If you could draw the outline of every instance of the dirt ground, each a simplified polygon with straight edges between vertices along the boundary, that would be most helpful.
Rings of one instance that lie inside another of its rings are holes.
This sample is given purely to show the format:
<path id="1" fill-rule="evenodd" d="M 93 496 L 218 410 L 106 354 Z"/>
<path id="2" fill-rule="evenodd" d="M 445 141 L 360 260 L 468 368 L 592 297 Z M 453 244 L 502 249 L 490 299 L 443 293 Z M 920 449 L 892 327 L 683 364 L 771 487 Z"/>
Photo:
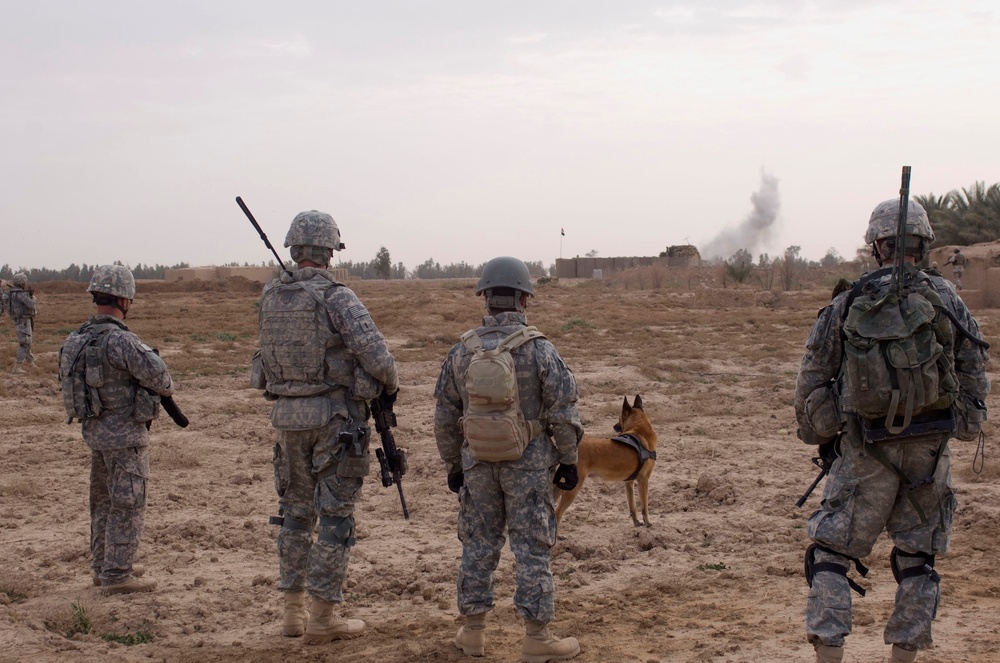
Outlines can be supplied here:
<path id="1" fill-rule="evenodd" d="M 277 591 L 276 529 L 266 523 L 275 510 L 268 403 L 247 386 L 249 359 L 255 347 L 258 286 L 234 281 L 225 286 L 169 288 L 143 283 L 128 322 L 150 345 L 160 348 L 178 384 L 176 400 L 192 422 L 183 431 L 162 414 L 152 428 L 152 473 L 140 560 L 160 585 L 154 593 L 105 598 L 91 585 L 88 554 L 88 454 L 77 424 L 66 426 L 56 375 L 57 347 L 93 310 L 82 284 L 40 284 L 35 346 L 38 366 L 25 376 L 8 375 L 16 344 L 9 318 L 0 324 L 0 661 L 315 661 L 450 662 L 466 660 L 451 642 L 460 623 L 455 603 L 455 576 L 461 548 L 456 535 L 456 506 L 433 440 L 433 388 L 441 362 L 454 340 L 483 315 L 470 281 L 352 283 L 386 335 L 401 367 L 397 442 L 411 453 L 404 487 L 411 517 L 403 520 L 396 491 L 370 476 L 356 514 L 357 532 L 345 594 L 345 613 L 369 623 L 363 638 L 312 648 L 280 635 L 281 596 Z M 759 662 L 812 661 L 802 622 L 807 590 L 802 567 L 806 520 L 819 501 L 818 491 L 801 510 L 793 504 L 815 476 L 810 449 L 795 438 L 792 390 L 804 340 L 829 288 L 774 295 L 751 290 L 610 280 L 540 285 L 528 319 L 551 338 L 575 373 L 581 389 L 580 412 L 589 435 L 610 435 L 624 396 L 640 394 L 660 440 L 650 491 L 651 528 L 632 527 L 622 485 L 588 482 L 564 518 L 551 564 L 557 580 L 555 633 L 578 637 L 585 662 Z M 1000 661 L 1000 486 L 995 431 L 989 423 L 985 471 L 973 473 L 974 443 L 952 442 L 953 474 L 960 501 L 949 554 L 937 560 L 943 588 L 933 647 L 919 661 L 984 663 Z M 848 642 L 846 662 L 884 661 L 889 657 L 881 635 L 897 588 L 888 565 L 889 544 L 884 537 L 868 560 L 867 598 L 855 598 L 855 630 Z M 497 608 L 489 618 L 486 661 L 517 661 L 523 629 L 512 608 L 513 559 L 506 551 L 496 577 Z M 998 339 L 1000 310 L 975 311 L 988 340 Z M 131 646 L 105 638 L 149 640 Z"/>

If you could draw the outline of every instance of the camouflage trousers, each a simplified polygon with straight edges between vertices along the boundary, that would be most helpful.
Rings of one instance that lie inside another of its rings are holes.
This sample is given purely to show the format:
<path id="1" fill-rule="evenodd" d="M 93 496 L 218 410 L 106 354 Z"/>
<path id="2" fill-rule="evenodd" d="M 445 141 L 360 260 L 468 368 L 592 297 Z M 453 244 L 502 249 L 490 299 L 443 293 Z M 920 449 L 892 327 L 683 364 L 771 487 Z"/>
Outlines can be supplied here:
<path id="1" fill-rule="evenodd" d="M 311 595 L 324 601 L 339 602 L 343 601 L 342 586 L 347 574 L 350 548 L 354 543 L 354 511 L 370 462 L 367 437 L 360 440 L 358 445 L 342 444 L 337 438 L 347 422 L 339 415 L 324 427 L 303 431 L 279 431 L 273 454 L 275 484 L 284 521 L 277 538 L 280 575 L 278 589 L 284 591 L 308 590 Z M 315 542 L 312 534 L 319 527 Z"/>
<path id="2" fill-rule="evenodd" d="M 34 358 L 31 350 L 32 340 L 33 324 L 31 318 L 16 318 L 14 322 L 18 343 L 18 348 L 16 358 L 17 363 L 26 361 L 32 362 Z"/>
<path id="3" fill-rule="evenodd" d="M 509 468 L 503 463 L 478 463 L 464 472 L 464 484 L 460 491 L 460 509 L 458 519 L 458 536 L 464 547 L 457 581 L 458 607 L 462 615 L 480 614 L 491 610 L 494 604 L 493 579 L 505 541 L 505 531 L 509 533 L 511 550 L 515 557 L 516 586 L 514 597 L 515 610 L 522 618 L 546 624 L 554 618 L 554 584 L 549 565 L 551 549 L 555 542 L 556 525 L 550 474 L 546 469 L 530 470 Z"/>
<path id="4" fill-rule="evenodd" d="M 103 584 L 116 584 L 131 575 L 143 529 L 147 482 L 149 474 L 149 452 L 147 446 L 91 451 L 90 496 L 91 542 L 92 568 Z"/>
<path id="5" fill-rule="evenodd" d="M 939 583 L 936 573 L 906 573 L 907 569 L 919 570 L 927 561 L 923 555 L 939 555 L 947 551 L 954 512 L 957 504 L 950 479 L 950 456 L 945 437 L 939 435 L 894 442 L 879 442 L 877 450 L 862 441 L 857 421 L 851 421 L 841 443 L 841 455 L 835 462 L 826 483 L 821 508 L 810 517 L 807 530 L 811 539 L 822 548 L 815 551 L 814 564 L 830 563 L 851 568 L 851 558 L 859 559 L 869 555 L 879 535 L 885 529 L 895 546 L 894 573 L 900 576 L 894 607 L 884 631 L 884 643 L 900 645 L 907 649 L 924 649 L 932 644 L 931 624 L 936 614 L 939 597 Z M 847 577 L 831 571 L 819 571 L 814 575 L 807 603 L 805 622 L 809 641 L 815 645 L 842 646 L 852 627 L 851 591 Z M 904 481 L 886 462 L 898 469 L 910 482 Z"/>

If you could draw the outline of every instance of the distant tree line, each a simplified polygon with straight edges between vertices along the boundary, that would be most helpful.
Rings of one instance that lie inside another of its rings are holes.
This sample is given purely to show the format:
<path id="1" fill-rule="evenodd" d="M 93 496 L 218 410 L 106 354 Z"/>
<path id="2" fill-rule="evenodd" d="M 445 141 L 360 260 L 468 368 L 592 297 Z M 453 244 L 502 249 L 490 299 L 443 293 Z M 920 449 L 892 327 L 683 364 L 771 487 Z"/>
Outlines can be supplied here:
<path id="1" fill-rule="evenodd" d="M 915 196 L 915 200 L 919 202 L 927 212 L 936 237 L 932 247 L 947 245 L 967 245 L 1000 239 L 1000 183 L 987 187 L 985 182 L 976 182 L 971 187 L 952 191 L 943 196 L 925 195 Z"/>
<path id="2" fill-rule="evenodd" d="M 21 267 L 15 270 L 5 263 L 0 269 L 0 279 L 10 280 L 15 273 L 22 272 L 27 275 L 29 282 L 62 281 L 69 281 L 88 282 L 99 265 L 78 264 L 72 263 L 66 269 L 58 270 L 43 268 L 27 268 Z M 146 265 L 139 263 L 130 268 L 136 279 L 164 279 L 166 269 L 188 268 L 190 264 L 182 262 L 171 266 L 161 265 Z M 124 264 L 119 260 L 113 264 Z"/>

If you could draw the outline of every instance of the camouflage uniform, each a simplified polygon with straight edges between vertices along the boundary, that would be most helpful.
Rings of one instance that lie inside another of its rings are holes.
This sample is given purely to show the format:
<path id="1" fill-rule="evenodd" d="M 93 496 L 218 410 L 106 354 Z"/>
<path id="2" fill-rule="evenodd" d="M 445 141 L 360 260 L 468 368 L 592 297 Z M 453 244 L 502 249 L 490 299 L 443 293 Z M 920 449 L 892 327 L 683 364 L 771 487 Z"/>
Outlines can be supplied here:
<path id="1" fill-rule="evenodd" d="M 464 472 L 457 531 L 464 548 L 457 582 L 459 610 L 463 616 L 477 615 L 490 611 L 494 606 L 493 577 L 505 540 L 504 529 L 509 533 L 516 562 L 515 610 L 523 619 L 547 625 L 554 617 L 554 581 L 549 566 L 550 551 L 555 542 L 556 528 L 550 470 L 558 464 L 576 464 L 577 446 L 583 432 L 576 407 L 578 394 L 575 378 L 553 345 L 545 339 L 535 339 L 513 350 L 522 412 L 528 420 L 540 420 L 544 432 L 532 439 L 518 460 L 499 462 L 477 462 L 466 443 L 460 421 L 468 401 L 464 378 L 473 354 L 462 342 L 453 347 L 443 365 L 436 386 L 435 432 L 438 449 L 449 474 Z M 524 313 L 504 312 L 486 318 L 476 332 L 486 349 L 495 348 L 504 337 L 527 325 Z"/>
<path id="2" fill-rule="evenodd" d="M 27 361 L 30 365 L 35 359 L 31 351 L 33 327 L 33 319 L 37 312 L 37 303 L 35 297 L 23 288 L 12 286 L 6 296 L 6 305 L 16 331 L 18 343 L 16 359 L 17 364 Z"/>
<path id="3" fill-rule="evenodd" d="M 968 258 L 957 249 L 956 249 L 954 253 L 945 263 L 953 265 L 953 281 L 957 288 L 957 289 L 962 290 L 962 276 L 968 263 Z"/>
<path id="4" fill-rule="evenodd" d="M 277 540 L 280 570 L 279 590 L 298 593 L 306 588 L 314 598 L 341 603 L 350 550 L 354 542 L 354 508 L 369 468 L 368 400 L 398 390 L 397 369 L 384 338 L 355 292 L 333 280 L 327 269 L 303 267 L 269 282 L 262 292 L 260 311 L 261 349 L 254 359 L 251 378 L 252 387 L 266 389 L 265 397 L 275 401 L 270 420 L 279 433 L 273 452 L 275 484 L 283 521 Z M 318 521 L 319 529 L 315 543 L 312 536 Z M 355 432 L 360 433 L 351 440 L 341 439 Z"/>
<path id="5" fill-rule="evenodd" d="M 146 390 L 164 396 L 173 395 L 172 378 L 163 361 L 116 317 L 109 315 L 96 315 L 66 339 L 63 348 L 76 344 L 75 337 L 88 334 L 98 335 L 101 360 L 98 368 L 104 383 L 97 390 L 102 408 L 98 416 L 82 419 L 82 437 L 91 450 L 90 501 L 92 569 L 102 586 L 114 586 L 131 576 L 143 528 L 147 481 L 149 476 L 149 435 L 147 424 L 157 413 L 156 402 L 148 399 Z M 66 357 L 60 349 L 60 376 L 65 375 L 72 358 Z"/>
<path id="6" fill-rule="evenodd" d="M 951 484 L 948 432 L 877 443 L 877 450 L 864 442 L 858 417 L 845 412 L 846 422 L 840 442 L 840 456 L 834 461 L 826 482 L 821 508 L 809 518 L 807 532 L 816 547 L 813 561 L 816 568 L 827 563 L 848 569 L 852 561 L 869 555 L 880 533 L 885 529 L 895 545 L 892 564 L 900 580 L 893 611 L 884 631 L 884 641 L 910 651 L 927 648 L 931 643 L 931 624 L 938 606 L 939 583 L 932 556 L 947 552 L 956 500 Z M 809 337 L 796 384 L 794 403 L 801 439 L 815 443 L 813 424 L 806 412 L 806 400 L 816 389 L 826 389 L 831 380 L 838 379 L 843 353 L 842 327 L 850 291 L 839 294 L 821 311 Z M 805 618 L 808 639 L 815 646 L 841 647 L 852 628 L 849 578 L 828 568 L 815 572 L 809 594 Z M 985 371 L 987 356 L 984 350 L 956 334 L 955 367 L 960 386 L 959 406 L 986 397 L 990 387 Z M 951 284 L 938 275 L 927 275 L 944 304 L 972 334 L 979 336 L 979 326 Z M 914 483 L 909 488 L 899 475 L 876 457 L 877 451 Z"/>

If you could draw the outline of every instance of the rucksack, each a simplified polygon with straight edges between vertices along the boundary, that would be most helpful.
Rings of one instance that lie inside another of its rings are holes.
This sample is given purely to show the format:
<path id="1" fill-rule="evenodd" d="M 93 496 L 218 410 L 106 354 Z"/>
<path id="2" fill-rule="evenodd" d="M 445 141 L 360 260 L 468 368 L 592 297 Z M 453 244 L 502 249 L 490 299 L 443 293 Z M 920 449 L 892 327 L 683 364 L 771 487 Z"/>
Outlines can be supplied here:
<path id="1" fill-rule="evenodd" d="M 69 336 L 59 351 L 59 377 L 63 400 L 69 423 L 75 418 L 81 420 L 99 416 L 102 410 L 102 404 L 96 387 L 88 385 L 87 377 L 88 353 L 91 357 L 90 364 L 100 366 L 100 339 L 107 331 L 101 332 L 96 330 L 88 323 Z"/>
<path id="2" fill-rule="evenodd" d="M 465 385 L 468 396 L 468 405 L 461 420 L 464 436 L 475 458 L 480 461 L 492 462 L 518 460 L 530 441 L 542 431 L 539 421 L 527 421 L 521 409 L 515 363 L 511 351 L 529 341 L 538 338 L 546 338 L 534 326 L 519 329 L 502 340 L 495 349 L 485 350 L 481 339 L 474 329 L 461 336 L 461 341 L 473 354 L 465 375 Z"/>
<path id="3" fill-rule="evenodd" d="M 944 304 L 925 273 L 908 267 L 905 273 L 904 282 L 898 293 L 892 291 L 891 280 L 882 278 L 892 272 L 890 268 L 879 270 L 857 284 L 849 297 L 843 331 L 842 397 L 845 410 L 852 411 L 867 420 L 884 420 L 885 431 L 894 436 L 902 433 L 918 415 L 947 417 L 959 391 L 954 356 L 955 332 L 951 321 L 944 311 Z"/>

